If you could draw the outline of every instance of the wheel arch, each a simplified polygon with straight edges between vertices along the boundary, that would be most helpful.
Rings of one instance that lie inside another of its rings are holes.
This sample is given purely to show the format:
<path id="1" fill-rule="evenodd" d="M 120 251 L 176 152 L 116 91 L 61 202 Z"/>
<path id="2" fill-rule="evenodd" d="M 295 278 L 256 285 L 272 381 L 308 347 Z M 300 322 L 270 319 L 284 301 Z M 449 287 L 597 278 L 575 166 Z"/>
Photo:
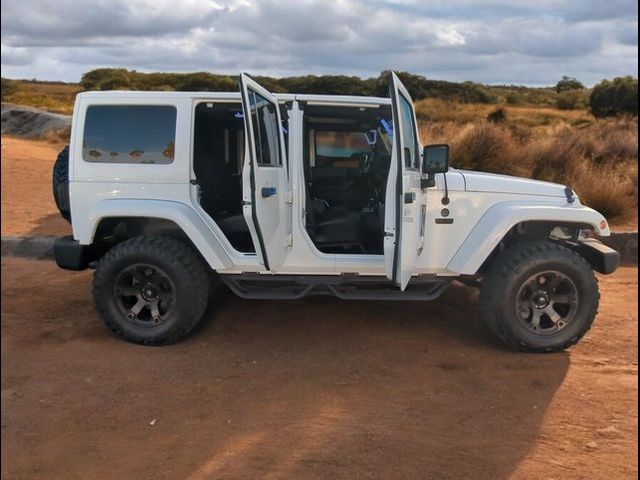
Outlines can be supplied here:
<path id="1" fill-rule="evenodd" d="M 600 236 L 609 236 L 610 232 L 605 219 L 599 212 L 583 205 L 565 206 L 554 204 L 537 204 L 521 202 L 505 202 L 494 205 L 486 212 L 461 245 L 448 264 L 447 269 L 462 275 L 475 275 L 481 272 L 484 266 L 518 233 L 541 238 L 548 238 L 551 231 L 556 226 L 571 228 L 575 230 L 588 229 Z"/>
<path id="2" fill-rule="evenodd" d="M 211 268 L 215 270 L 229 268 L 232 263 L 223 246 L 221 241 L 192 208 L 179 202 L 155 200 L 135 200 L 113 199 L 99 202 L 92 207 L 85 222 L 77 222 L 73 225 L 75 238 L 83 245 L 91 245 L 95 243 L 115 244 L 132 237 L 141 235 L 152 236 L 164 235 L 179 238 L 190 244 Z"/>

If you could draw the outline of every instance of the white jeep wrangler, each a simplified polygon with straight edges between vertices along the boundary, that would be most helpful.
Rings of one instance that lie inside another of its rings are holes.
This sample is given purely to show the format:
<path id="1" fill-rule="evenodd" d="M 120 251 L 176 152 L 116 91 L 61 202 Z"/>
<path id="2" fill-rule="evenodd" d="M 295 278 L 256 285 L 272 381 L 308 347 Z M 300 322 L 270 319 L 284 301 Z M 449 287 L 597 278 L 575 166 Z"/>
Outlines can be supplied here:
<path id="1" fill-rule="evenodd" d="M 73 236 L 56 240 L 55 255 L 59 267 L 74 270 L 96 267 L 93 290 L 97 309 L 108 328 L 126 340 L 151 345 L 173 343 L 186 335 L 200 321 L 208 301 L 210 280 L 214 275 L 242 298 L 295 299 L 318 293 L 356 300 L 430 300 L 438 297 L 453 280 L 480 287 L 480 306 L 488 327 L 510 347 L 527 351 L 559 351 L 577 342 L 589 329 L 597 312 L 599 293 L 593 270 L 608 274 L 616 269 L 619 255 L 593 237 L 610 235 L 604 216 L 582 204 L 571 189 L 563 185 L 448 168 L 448 145 L 420 145 L 412 100 L 395 73 L 389 77 L 390 98 L 320 95 L 271 94 L 244 73 L 240 78 L 240 93 L 94 92 L 78 94 L 75 104 L 70 147 L 62 151 L 54 168 L 54 195 L 63 216 L 72 222 Z"/>

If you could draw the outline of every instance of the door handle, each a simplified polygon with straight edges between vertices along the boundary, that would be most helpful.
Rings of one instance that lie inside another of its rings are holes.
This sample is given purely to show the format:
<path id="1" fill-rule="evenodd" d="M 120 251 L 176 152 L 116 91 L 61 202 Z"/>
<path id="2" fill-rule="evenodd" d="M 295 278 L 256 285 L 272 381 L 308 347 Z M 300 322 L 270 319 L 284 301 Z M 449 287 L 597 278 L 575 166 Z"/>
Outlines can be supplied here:
<path id="1" fill-rule="evenodd" d="M 415 201 L 416 197 L 416 196 L 415 192 L 408 192 L 404 194 L 404 204 L 411 204 Z"/>
<path id="2" fill-rule="evenodd" d="M 263 198 L 267 198 L 277 194 L 277 188 L 275 187 L 262 187 L 261 191 L 261 195 Z"/>

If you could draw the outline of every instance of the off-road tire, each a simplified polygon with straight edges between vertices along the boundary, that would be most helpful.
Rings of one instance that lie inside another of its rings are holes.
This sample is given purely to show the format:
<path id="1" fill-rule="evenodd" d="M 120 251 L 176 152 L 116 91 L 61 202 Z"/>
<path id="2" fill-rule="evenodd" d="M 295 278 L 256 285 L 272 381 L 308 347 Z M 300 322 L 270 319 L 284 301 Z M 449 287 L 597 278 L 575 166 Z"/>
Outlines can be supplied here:
<path id="1" fill-rule="evenodd" d="M 93 281 L 93 292 L 96 308 L 105 324 L 113 333 L 127 341 L 145 345 L 165 345 L 177 342 L 189 334 L 202 317 L 207 305 L 209 290 L 209 279 L 207 267 L 190 245 L 171 237 L 146 237 L 142 236 L 133 238 L 118 244 L 108 251 L 98 262 Z M 123 315 L 116 292 L 116 282 L 124 270 L 140 264 L 152 266 L 165 273 L 175 288 L 174 304 L 161 325 L 142 328 Z"/>
<path id="2" fill-rule="evenodd" d="M 52 186 L 54 199 L 61 216 L 66 220 L 71 223 L 70 205 L 69 198 L 69 179 L 68 175 L 69 169 L 69 146 L 67 145 L 60 151 L 54 164 L 52 175 Z"/>
<path id="3" fill-rule="evenodd" d="M 497 255 L 485 272 L 480 289 L 480 305 L 482 315 L 489 329 L 509 347 L 521 351 L 542 353 L 561 351 L 577 343 L 590 329 L 596 316 L 600 297 L 596 278 L 590 266 L 583 257 L 563 245 L 546 241 L 527 241 L 517 243 Z M 550 271 L 558 271 L 572 280 L 576 287 L 579 299 L 572 322 L 563 330 L 548 336 L 537 335 L 525 327 L 517 316 L 515 307 L 518 291 L 527 279 L 539 272 Z"/>

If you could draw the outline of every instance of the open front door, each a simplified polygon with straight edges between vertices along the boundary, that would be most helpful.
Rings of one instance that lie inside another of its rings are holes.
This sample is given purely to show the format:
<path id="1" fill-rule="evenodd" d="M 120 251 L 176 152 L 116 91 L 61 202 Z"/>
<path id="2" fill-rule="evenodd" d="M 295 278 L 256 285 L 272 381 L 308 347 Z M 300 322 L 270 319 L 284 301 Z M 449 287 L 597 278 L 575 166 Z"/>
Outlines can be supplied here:
<path id="1" fill-rule="evenodd" d="M 251 234 L 260 263 L 268 270 L 273 270 L 282 265 L 288 251 L 290 204 L 288 203 L 289 189 L 285 155 L 286 155 L 280 112 L 276 98 L 247 75 L 243 73 L 240 77 L 240 81 L 245 129 L 245 160 L 243 168 L 243 213 Z"/>
<path id="2" fill-rule="evenodd" d="M 421 158 L 416 121 L 412 100 L 408 92 L 395 73 L 391 72 L 389 79 L 389 88 L 392 101 L 393 123 L 393 149 L 386 191 L 384 252 L 387 277 L 404 290 L 413 274 L 424 243 L 426 207 L 426 196 L 421 187 Z"/>

